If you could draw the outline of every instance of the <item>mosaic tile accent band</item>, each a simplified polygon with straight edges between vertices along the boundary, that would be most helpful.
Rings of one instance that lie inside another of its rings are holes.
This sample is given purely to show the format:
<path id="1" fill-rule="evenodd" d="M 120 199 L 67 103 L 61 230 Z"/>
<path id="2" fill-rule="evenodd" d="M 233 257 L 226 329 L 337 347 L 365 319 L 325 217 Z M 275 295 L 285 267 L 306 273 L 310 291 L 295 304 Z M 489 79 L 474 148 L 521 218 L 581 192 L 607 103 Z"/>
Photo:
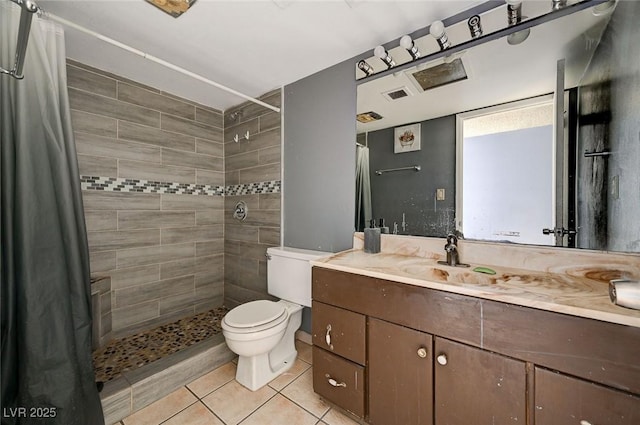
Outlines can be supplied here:
<path id="1" fill-rule="evenodd" d="M 81 176 L 81 186 L 82 190 L 98 190 L 116 192 L 160 193 L 161 194 L 180 194 L 221 196 L 224 195 L 224 188 L 221 186 L 167 182 L 150 181 L 146 180 L 106 177 L 88 176 Z"/>
<path id="2" fill-rule="evenodd" d="M 265 193 L 279 193 L 281 190 L 281 181 L 279 180 L 227 186 L 226 187 L 214 185 L 192 184 L 169 182 L 163 182 L 134 179 L 117 178 L 111 177 L 87 176 L 82 175 L 81 178 L 81 190 L 94 190 L 114 192 L 152 193 L 169 194 L 201 195 L 210 196 L 230 196 Z"/>
<path id="3" fill-rule="evenodd" d="M 225 191 L 225 195 L 230 196 L 253 194 L 270 193 L 279 193 L 281 190 L 281 180 L 273 180 L 275 181 L 270 181 L 253 183 L 237 185 L 226 186 Z"/>

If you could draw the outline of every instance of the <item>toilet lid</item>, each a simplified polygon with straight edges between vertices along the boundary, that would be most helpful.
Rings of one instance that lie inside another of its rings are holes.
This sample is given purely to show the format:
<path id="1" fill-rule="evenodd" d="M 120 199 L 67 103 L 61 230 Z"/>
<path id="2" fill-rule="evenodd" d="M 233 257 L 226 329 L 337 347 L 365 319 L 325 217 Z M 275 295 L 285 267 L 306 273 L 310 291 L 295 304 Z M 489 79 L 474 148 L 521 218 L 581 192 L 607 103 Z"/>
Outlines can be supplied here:
<path id="1" fill-rule="evenodd" d="M 282 304 L 266 300 L 257 300 L 236 307 L 226 314 L 224 320 L 230 326 L 237 328 L 246 328 L 259 326 L 268 323 L 272 322 L 285 315 L 286 309 Z"/>

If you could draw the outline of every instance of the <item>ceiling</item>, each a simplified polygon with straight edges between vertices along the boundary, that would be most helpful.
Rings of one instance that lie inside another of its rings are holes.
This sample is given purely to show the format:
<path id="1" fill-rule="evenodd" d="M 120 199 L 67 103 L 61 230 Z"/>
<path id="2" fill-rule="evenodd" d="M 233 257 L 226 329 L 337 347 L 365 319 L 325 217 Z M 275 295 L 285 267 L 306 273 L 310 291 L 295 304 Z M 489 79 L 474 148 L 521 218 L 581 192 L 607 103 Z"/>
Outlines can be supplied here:
<path id="1" fill-rule="evenodd" d="M 179 18 L 174 18 L 143 0 L 39 0 L 38 5 L 46 11 L 193 72 L 245 94 L 254 97 L 293 82 L 362 53 L 389 41 L 482 3 L 482 1 L 442 0 L 438 1 L 292 0 L 199 0 Z M 67 56 L 78 61 L 206 105 L 223 110 L 242 103 L 243 99 L 168 69 L 70 28 L 66 32 Z"/>
<path id="2" fill-rule="evenodd" d="M 425 91 L 418 89 L 409 76 L 418 70 L 442 63 L 442 59 L 431 64 L 421 65 L 358 85 L 357 113 L 372 111 L 382 116 L 381 120 L 365 123 L 357 123 L 358 134 L 500 104 L 554 92 L 556 81 L 556 64 L 559 59 L 566 59 L 565 88 L 577 87 L 611 15 L 594 16 L 591 9 L 587 9 L 532 28 L 529 36 L 522 44 L 511 46 L 504 37 L 469 49 L 456 56 L 462 59 L 468 75 L 468 79 Z M 549 12 L 550 2 L 525 2 L 523 12 L 529 16 L 539 16 Z M 447 29 L 450 39 L 460 42 L 469 34 L 465 22 Z M 489 14 L 497 14 L 503 24 L 507 6 L 502 6 L 482 16 L 482 22 L 488 24 L 496 20 Z M 412 95 L 393 101 L 389 100 L 382 93 L 404 88 Z M 425 53 L 438 48 L 425 44 L 433 40 L 419 40 L 415 41 Z M 404 52 L 397 48 L 389 51 L 392 56 L 399 58 Z M 376 64 L 376 58 L 367 59 L 368 63 Z"/>

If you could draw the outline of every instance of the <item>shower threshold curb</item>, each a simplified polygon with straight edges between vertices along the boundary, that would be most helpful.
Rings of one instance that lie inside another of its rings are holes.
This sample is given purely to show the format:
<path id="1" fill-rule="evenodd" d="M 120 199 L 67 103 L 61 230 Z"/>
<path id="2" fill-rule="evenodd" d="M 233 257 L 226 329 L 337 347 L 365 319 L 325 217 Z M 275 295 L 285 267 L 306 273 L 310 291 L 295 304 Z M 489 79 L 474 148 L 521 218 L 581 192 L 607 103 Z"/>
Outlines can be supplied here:
<path id="1" fill-rule="evenodd" d="M 124 372 L 122 376 L 106 383 L 100 395 L 106 424 L 110 425 L 115 423 L 156 401 L 203 375 L 232 360 L 236 355 L 228 349 L 222 334 L 218 334 L 202 342 L 198 343 L 178 352 L 131 371 Z"/>

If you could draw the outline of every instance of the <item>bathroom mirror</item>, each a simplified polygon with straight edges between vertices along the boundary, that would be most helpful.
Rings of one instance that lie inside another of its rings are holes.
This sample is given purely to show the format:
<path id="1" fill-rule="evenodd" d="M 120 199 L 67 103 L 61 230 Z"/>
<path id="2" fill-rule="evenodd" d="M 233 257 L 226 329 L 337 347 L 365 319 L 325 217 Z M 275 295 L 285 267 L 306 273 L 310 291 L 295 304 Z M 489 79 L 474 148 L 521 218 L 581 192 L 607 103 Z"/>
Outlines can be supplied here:
<path id="1" fill-rule="evenodd" d="M 474 215 L 494 219 L 501 217 L 497 224 L 488 222 L 489 231 L 470 238 L 517 243 L 563 246 L 625 252 L 640 252 L 640 166 L 640 124 L 635 113 L 640 95 L 640 49 L 635 42 L 640 35 L 636 22 L 640 17 L 640 7 L 633 2 L 608 2 L 531 28 L 529 35 L 521 44 L 509 44 L 506 37 L 478 45 L 445 58 L 399 71 L 358 85 L 357 111 L 365 122 L 357 122 L 358 147 L 358 188 L 370 182 L 370 195 L 359 193 L 355 198 L 364 206 L 370 198 L 372 219 L 384 218 L 391 230 L 400 234 L 441 237 L 457 229 L 466 234 L 465 223 Z M 488 117 L 472 137 L 522 131 L 509 114 L 524 102 L 548 102 L 545 113 L 557 114 L 553 104 L 559 76 L 564 89 L 560 98 L 562 130 L 556 134 L 553 123 L 558 117 L 536 119 L 533 112 L 524 114 L 524 127 L 546 128 L 552 139 L 545 148 L 546 163 L 534 161 L 526 149 L 514 147 L 523 137 L 516 137 L 506 150 L 497 142 L 485 149 L 468 150 L 466 163 L 475 167 L 476 179 L 490 176 L 483 185 L 463 187 L 465 172 L 474 176 L 465 165 L 465 154 L 458 149 L 464 139 L 459 127 L 471 115 Z M 525 175 L 531 168 L 547 174 L 550 202 L 521 203 L 506 193 L 517 193 L 524 199 L 532 197 L 530 183 L 540 179 L 526 176 L 518 181 L 510 176 Z M 433 70 L 432 78 L 442 78 L 440 69 L 461 69 L 467 78 L 452 78 L 453 82 L 424 90 L 417 80 Z M 472 196 L 495 206 L 493 211 L 475 210 L 465 202 Z M 356 230 L 366 224 L 366 208 L 357 208 Z M 505 224 L 508 216 L 519 216 L 528 229 L 517 228 L 518 224 Z M 534 213 L 545 218 L 546 225 L 530 223 L 529 216 Z M 402 146 L 401 135 L 420 142 L 409 148 Z M 545 3 L 524 1 L 522 13 L 527 16 L 528 3 Z M 494 170 L 503 170 L 507 175 L 494 175 Z M 535 235 L 534 239 L 524 237 L 527 232 Z M 497 128 L 500 122 L 508 124 L 506 128 Z M 561 140 L 560 149 L 555 144 L 555 140 Z"/>

